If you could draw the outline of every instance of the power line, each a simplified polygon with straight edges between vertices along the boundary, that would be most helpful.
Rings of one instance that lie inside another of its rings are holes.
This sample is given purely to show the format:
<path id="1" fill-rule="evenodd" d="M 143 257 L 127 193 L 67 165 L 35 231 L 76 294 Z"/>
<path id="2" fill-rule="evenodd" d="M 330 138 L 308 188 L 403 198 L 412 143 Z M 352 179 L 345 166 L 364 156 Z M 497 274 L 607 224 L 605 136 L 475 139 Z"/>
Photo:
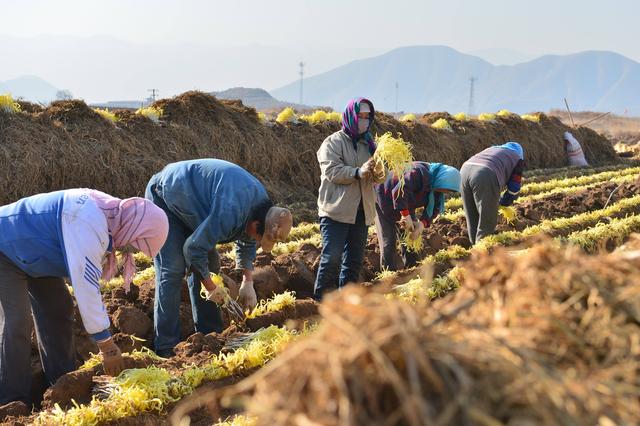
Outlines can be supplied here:
<path id="1" fill-rule="evenodd" d="M 397 81 L 395 83 L 395 112 L 398 113 L 398 99 L 399 85 Z"/>
<path id="2" fill-rule="evenodd" d="M 472 76 L 469 78 L 470 84 L 469 102 L 468 109 L 468 114 L 473 114 L 475 107 L 474 91 L 475 87 L 475 83 L 478 79 Z"/>
<path id="3" fill-rule="evenodd" d="M 147 89 L 148 92 L 151 92 L 151 94 L 149 98 L 150 99 L 152 103 L 156 101 L 157 95 L 159 91 L 159 90 L 154 88 L 152 89 Z"/>
<path id="4" fill-rule="evenodd" d="M 305 66 L 304 62 L 300 61 L 299 64 L 300 87 L 299 100 L 299 104 L 302 105 L 303 103 L 303 86 L 304 70 L 304 66 Z"/>

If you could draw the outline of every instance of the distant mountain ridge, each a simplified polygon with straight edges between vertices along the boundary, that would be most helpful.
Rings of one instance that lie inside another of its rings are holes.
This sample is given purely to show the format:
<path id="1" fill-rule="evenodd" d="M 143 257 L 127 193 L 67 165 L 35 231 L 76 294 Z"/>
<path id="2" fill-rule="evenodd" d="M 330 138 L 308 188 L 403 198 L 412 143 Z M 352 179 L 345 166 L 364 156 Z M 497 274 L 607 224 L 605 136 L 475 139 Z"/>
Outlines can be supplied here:
<path id="1" fill-rule="evenodd" d="M 351 62 L 327 72 L 304 79 L 304 99 L 310 103 L 330 106 L 339 110 L 353 96 L 368 96 L 380 110 L 392 112 L 396 110 L 396 81 L 398 85 L 398 110 L 415 112 L 436 111 L 469 112 L 470 78 L 474 77 L 473 113 L 506 109 L 520 113 L 563 107 L 563 97 L 567 98 L 574 110 L 608 111 L 640 115 L 640 63 L 613 52 L 601 51 L 590 51 L 567 55 L 546 55 L 530 61 L 510 66 L 496 66 L 476 56 L 464 54 L 446 46 L 415 46 L 395 49 L 382 55 Z M 271 91 L 274 97 L 286 101 L 294 99 L 298 96 L 298 81 Z"/>
<path id="2" fill-rule="evenodd" d="M 6 81 L 0 81 L 0 94 L 8 93 L 11 94 L 14 99 L 21 98 L 34 102 L 48 103 L 49 102 L 56 99 L 57 88 L 48 82 L 39 77 L 31 75 L 25 75 Z"/>
<path id="3" fill-rule="evenodd" d="M 269 94 L 266 90 L 259 88 L 253 88 L 235 87 L 222 91 L 213 92 L 212 95 L 213 95 L 220 99 L 234 100 L 238 99 L 242 101 L 244 105 L 251 106 L 258 110 L 282 109 L 286 107 L 292 107 L 297 110 L 302 110 L 314 108 L 312 106 L 302 105 L 296 103 L 280 101 Z"/>

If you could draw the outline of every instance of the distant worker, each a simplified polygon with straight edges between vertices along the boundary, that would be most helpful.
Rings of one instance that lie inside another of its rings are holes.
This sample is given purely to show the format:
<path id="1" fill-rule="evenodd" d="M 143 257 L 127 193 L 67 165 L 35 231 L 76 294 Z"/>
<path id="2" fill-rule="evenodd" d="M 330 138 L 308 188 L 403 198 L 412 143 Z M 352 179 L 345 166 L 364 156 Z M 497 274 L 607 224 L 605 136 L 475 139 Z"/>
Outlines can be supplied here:
<path id="1" fill-rule="evenodd" d="M 124 285 L 127 289 L 135 272 L 133 253 L 139 251 L 154 257 L 165 241 L 168 231 L 167 217 L 162 210 L 143 198 L 120 199 L 92 189 L 70 189 L 34 195 L 0 207 L 0 405 L 15 401 L 30 404 L 32 369 L 30 354 L 33 323 L 46 383 L 50 387 L 61 375 L 77 369 L 73 334 L 74 308 L 71 294 L 63 278 L 69 278 L 84 327 L 98 345 L 105 374 L 116 376 L 124 367 L 123 357 L 110 332 L 110 320 L 102 300 L 100 279 L 110 280 L 118 273 L 117 250 L 122 256 Z"/>
<path id="2" fill-rule="evenodd" d="M 384 168 L 377 166 L 372 157 L 376 148 L 370 129 L 374 121 L 374 108 L 372 102 L 361 97 L 350 101 L 342 115 L 342 129 L 327 137 L 322 143 L 317 153 L 321 174 L 318 203 L 322 241 L 322 250 L 314 290 L 314 298 L 320 300 L 326 292 L 342 287 L 348 283 L 358 281 L 363 261 L 369 226 L 375 222 L 375 196 L 373 183 L 384 180 Z"/>
<path id="3" fill-rule="evenodd" d="M 222 332 L 223 323 L 219 306 L 233 307 L 236 314 L 239 307 L 236 301 L 230 300 L 226 290 L 215 285 L 210 276 L 210 272 L 219 273 L 220 263 L 216 245 L 235 241 L 236 268 L 242 271 L 243 278 L 239 291 L 239 302 L 245 310 L 255 307 L 257 300 L 253 282 L 252 273 L 257 247 L 262 247 L 263 251 L 270 252 L 276 242 L 283 241 L 287 238 L 292 226 L 292 216 L 289 210 L 274 206 L 263 184 L 255 177 L 238 165 L 220 159 L 198 159 L 169 164 L 150 179 L 145 196 L 167 213 L 169 221 L 169 233 L 167 241 L 154 260 L 156 275 L 156 286 L 154 312 L 154 344 L 156 353 L 165 357 L 173 355 L 173 349 L 180 340 L 179 311 L 183 278 L 188 274 L 188 284 L 196 333 Z M 207 300 L 200 296 L 201 284 L 206 288 Z"/>
<path id="4" fill-rule="evenodd" d="M 410 234 L 410 238 L 414 240 L 421 237 L 423 230 L 429 227 L 437 215 L 444 212 L 446 194 L 459 192 L 461 179 L 459 171 L 453 167 L 438 163 L 431 163 L 416 161 L 412 165 L 411 170 L 406 172 L 404 176 L 404 185 L 402 189 L 397 177 L 390 173 L 384 183 L 375 186 L 377 199 L 376 208 L 376 228 L 380 250 L 381 267 L 393 271 L 401 269 L 397 258 L 397 242 L 403 229 Z M 416 266 L 418 259 L 418 254 L 407 250 L 406 244 L 401 244 L 402 261 L 405 268 Z M 420 207 L 425 207 L 419 219 L 416 216 L 415 210 Z"/>
<path id="5" fill-rule="evenodd" d="M 497 222 L 499 206 L 510 206 L 517 197 L 521 187 L 522 175 L 524 167 L 524 153 L 521 145 L 515 142 L 509 142 L 502 145 L 490 147 L 473 156 L 462 165 L 461 172 L 461 193 L 468 230 L 469 238 L 472 244 L 489 235 L 494 233 Z M 505 191 L 500 197 L 500 192 L 506 187 Z"/>
<path id="6" fill-rule="evenodd" d="M 567 154 L 568 160 L 568 165 L 571 166 L 585 167 L 589 165 L 588 164 L 581 146 L 578 140 L 568 131 L 566 131 L 563 137 Z"/>

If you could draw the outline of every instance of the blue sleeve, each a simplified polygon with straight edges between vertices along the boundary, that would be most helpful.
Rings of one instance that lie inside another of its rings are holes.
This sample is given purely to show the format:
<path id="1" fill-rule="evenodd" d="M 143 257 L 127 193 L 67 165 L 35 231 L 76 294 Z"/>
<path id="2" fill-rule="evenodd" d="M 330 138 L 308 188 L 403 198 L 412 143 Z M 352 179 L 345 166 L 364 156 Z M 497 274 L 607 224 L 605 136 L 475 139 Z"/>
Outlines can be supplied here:
<path id="1" fill-rule="evenodd" d="M 187 239 L 183 247 L 183 252 L 186 263 L 186 267 L 197 273 L 201 277 L 206 277 L 209 273 L 209 259 L 208 254 L 211 249 L 215 248 L 219 241 L 224 241 L 228 239 L 230 235 L 233 235 L 238 228 L 242 227 L 243 223 L 239 223 L 239 219 L 243 217 L 237 207 L 227 206 L 223 214 L 218 208 L 214 208 L 209 215 Z"/>
<path id="2" fill-rule="evenodd" d="M 521 188 L 522 182 L 522 176 L 524 168 L 524 161 L 520 160 L 517 164 L 513 171 L 507 184 L 507 188 L 502 196 L 500 201 L 500 205 L 509 207 L 515 200 L 518 196 Z"/>
<path id="3" fill-rule="evenodd" d="M 236 263 L 236 268 L 239 269 L 253 270 L 253 264 L 255 260 L 256 256 L 257 246 L 256 241 L 252 240 L 240 240 L 242 239 L 236 241 L 235 245 Z"/>

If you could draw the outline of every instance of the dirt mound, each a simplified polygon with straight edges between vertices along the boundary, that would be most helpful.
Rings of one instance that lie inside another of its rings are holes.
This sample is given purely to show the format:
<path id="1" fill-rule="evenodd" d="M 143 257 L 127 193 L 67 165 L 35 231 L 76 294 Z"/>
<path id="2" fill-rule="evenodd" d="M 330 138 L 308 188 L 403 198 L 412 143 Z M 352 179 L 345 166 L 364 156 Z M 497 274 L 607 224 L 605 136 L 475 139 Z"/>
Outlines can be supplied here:
<path id="1" fill-rule="evenodd" d="M 276 201 L 299 206 L 314 202 L 319 184 L 319 170 L 315 154 L 323 139 L 340 127 L 337 123 L 325 123 L 313 126 L 305 122 L 297 124 L 261 124 L 254 110 L 236 101 L 220 101 L 209 95 L 198 92 L 188 92 L 176 97 L 156 102 L 164 111 L 161 125 L 127 111 L 114 111 L 120 120 L 114 123 L 103 118 L 81 101 L 76 100 L 55 102 L 45 110 L 10 114 L 0 112 L 0 144 L 6 153 L 0 160 L 0 180 L 4 189 L 0 195 L 0 205 L 28 195 L 70 187 L 92 187 L 117 196 L 142 195 L 150 177 L 168 163 L 187 159 L 211 157 L 221 158 L 240 164 L 263 181 Z M 437 117 L 449 115 L 434 112 L 419 122 L 403 124 L 386 114 L 378 114 L 374 132 L 380 134 L 388 131 L 399 132 L 413 144 L 416 159 L 444 162 L 458 167 L 468 158 L 485 147 L 512 139 L 522 143 L 529 167 L 557 167 L 565 164 L 562 135 L 568 128 L 557 119 L 541 115 L 540 124 L 522 120 L 518 117 L 499 117 L 493 122 L 471 121 L 459 122 L 451 120 L 454 132 L 439 131 L 425 123 Z M 594 164 L 616 162 L 617 158 L 608 141 L 590 129 L 580 128 L 574 132 L 581 142 L 588 160 Z M 301 215 L 309 216 L 308 209 L 301 209 Z"/>
<path id="2" fill-rule="evenodd" d="M 80 404 L 90 402 L 94 385 L 94 377 L 103 374 L 101 364 L 92 368 L 73 371 L 62 376 L 57 380 L 55 384 L 47 389 L 44 395 L 44 399 L 42 405 L 43 409 L 52 408 L 57 404 L 66 409 L 73 407 L 73 400 Z M 138 368 L 143 368 L 159 363 L 150 358 L 140 359 L 134 359 L 127 355 L 123 355 L 125 369 Z"/>
<path id="3" fill-rule="evenodd" d="M 477 272 L 465 275 L 460 291 L 433 304 L 412 305 L 355 287 L 330 295 L 319 309 L 324 320 L 314 334 L 289 346 L 274 362 L 255 376 L 218 395 L 253 394 L 245 400 L 249 414 L 258 417 L 258 424 L 290 425 L 304 423 L 329 425 L 358 424 L 637 424 L 640 420 L 640 407 L 637 403 L 638 355 L 636 337 L 640 332 L 640 264 L 617 254 L 593 256 L 543 243 L 516 258 L 503 249 L 475 257 L 466 267 Z M 302 358 L 304 363 L 290 362 Z"/>
<path id="4" fill-rule="evenodd" d="M 120 306 L 113 316 L 112 321 L 117 329 L 124 333 L 141 337 L 145 337 L 151 330 L 153 324 L 147 315 L 139 309 L 133 306 Z"/>
<path id="5" fill-rule="evenodd" d="M 250 318 L 245 321 L 246 326 L 252 331 L 256 331 L 263 327 L 267 327 L 271 325 L 283 326 L 288 320 L 292 320 L 305 319 L 314 316 L 318 314 L 318 305 L 314 300 L 308 299 L 296 301 L 294 306 L 289 306 L 280 311 L 270 313 L 253 318 Z"/>

